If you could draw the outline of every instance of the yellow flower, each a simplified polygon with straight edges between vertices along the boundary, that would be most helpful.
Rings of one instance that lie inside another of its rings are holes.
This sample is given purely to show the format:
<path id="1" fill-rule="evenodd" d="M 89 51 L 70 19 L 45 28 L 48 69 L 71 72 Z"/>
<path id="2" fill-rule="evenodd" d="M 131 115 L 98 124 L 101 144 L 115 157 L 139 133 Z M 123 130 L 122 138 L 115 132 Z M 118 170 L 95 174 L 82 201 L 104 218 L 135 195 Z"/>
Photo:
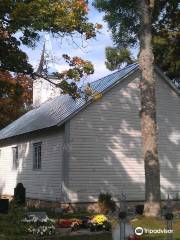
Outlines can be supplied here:
<path id="1" fill-rule="evenodd" d="M 102 224 L 106 221 L 107 221 L 107 217 L 105 215 L 101 214 L 94 216 L 92 220 L 93 223 Z"/>

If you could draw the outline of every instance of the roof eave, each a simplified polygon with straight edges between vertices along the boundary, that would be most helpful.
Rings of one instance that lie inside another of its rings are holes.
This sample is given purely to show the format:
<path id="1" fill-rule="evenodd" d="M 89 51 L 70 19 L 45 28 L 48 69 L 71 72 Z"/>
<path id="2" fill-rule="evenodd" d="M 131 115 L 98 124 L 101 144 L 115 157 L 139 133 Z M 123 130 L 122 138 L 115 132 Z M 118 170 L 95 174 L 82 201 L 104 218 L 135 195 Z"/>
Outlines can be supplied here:
<path id="1" fill-rule="evenodd" d="M 164 80 L 171 88 L 171 89 L 175 91 L 178 96 L 180 96 L 180 91 L 175 86 L 172 82 L 170 78 L 166 76 L 164 72 L 157 66 L 155 66 L 155 70 Z"/>

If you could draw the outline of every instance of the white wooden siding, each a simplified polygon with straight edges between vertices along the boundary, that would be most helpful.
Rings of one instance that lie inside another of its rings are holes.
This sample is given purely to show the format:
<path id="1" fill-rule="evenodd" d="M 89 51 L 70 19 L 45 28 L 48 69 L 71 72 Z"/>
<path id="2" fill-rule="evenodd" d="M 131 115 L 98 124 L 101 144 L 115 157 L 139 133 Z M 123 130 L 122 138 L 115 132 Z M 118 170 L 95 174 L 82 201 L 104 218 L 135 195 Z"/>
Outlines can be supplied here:
<path id="1" fill-rule="evenodd" d="M 70 122 L 70 142 L 71 146 L 70 171 L 69 190 L 75 195 L 68 195 L 71 197 L 70 201 L 96 201 L 100 191 L 109 192 L 118 198 L 122 192 L 127 194 L 128 199 L 135 200 L 144 198 L 144 167 L 142 158 L 140 125 L 139 116 L 140 100 L 138 86 L 139 79 L 137 74 L 135 74 L 124 81 L 104 95 L 102 99 L 89 106 L 73 118 Z"/>
<path id="2" fill-rule="evenodd" d="M 61 196 L 61 180 L 62 158 L 63 135 L 62 131 L 60 132 L 46 135 L 40 134 L 30 140 L 24 141 L 26 140 L 20 141 L 16 144 L 1 148 L 0 171 L 0 190 L 1 194 L 13 195 L 14 191 L 14 188 L 18 182 L 22 182 L 26 189 L 27 197 L 36 199 L 53 200 L 60 200 Z M 40 170 L 33 170 L 33 143 L 37 142 L 42 142 L 42 164 Z M 18 170 L 12 170 L 12 146 L 18 146 L 19 152 L 19 158 L 20 164 Z"/>
<path id="3" fill-rule="evenodd" d="M 69 194 L 70 201 L 95 201 L 101 191 L 106 191 L 112 193 L 117 199 L 122 192 L 126 193 L 129 200 L 140 200 L 144 199 L 144 166 L 142 156 L 141 138 L 139 112 L 140 106 L 140 100 L 137 75 L 133 75 L 104 95 L 102 99 L 91 105 L 81 112 L 70 121 L 71 132 L 70 137 L 71 148 Z M 180 108 L 180 98 L 161 78 L 157 76 L 157 119 L 159 127 L 159 154 L 161 173 L 161 190 L 163 200 L 169 194 L 174 198 L 180 191 Z M 136 80 L 131 81 L 134 77 Z"/>
<path id="4" fill-rule="evenodd" d="M 175 198 L 179 195 L 180 199 L 180 98 L 164 81 L 160 76 L 158 80 L 156 95 L 157 101 L 157 119 L 159 131 L 159 157 L 161 169 L 161 186 L 162 198 L 166 198 L 169 193 L 171 197 Z"/>

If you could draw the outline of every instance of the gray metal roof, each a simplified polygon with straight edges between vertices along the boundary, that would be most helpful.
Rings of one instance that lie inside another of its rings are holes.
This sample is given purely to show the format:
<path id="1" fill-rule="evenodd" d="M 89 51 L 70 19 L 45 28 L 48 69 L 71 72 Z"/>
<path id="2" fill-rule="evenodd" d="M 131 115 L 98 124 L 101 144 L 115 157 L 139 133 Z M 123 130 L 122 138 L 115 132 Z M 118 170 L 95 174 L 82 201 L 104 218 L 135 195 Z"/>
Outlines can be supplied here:
<path id="1" fill-rule="evenodd" d="M 47 102 L 42 104 L 39 108 L 34 109 L 28 112 L 12 123 L 0 131 L 0 140 L 12 137 L 31 132 L 42 129 L 47 128 L 54 126 L 59 126 L 65 122 L 68 119 L 78 112 L 90 102 L 91 98 L 88 102 L 81 98 L 74 100 L 68 95 L 61 95 Z M 106 91 L 122 79 L 133 72 L 138 68 L 138 64 L 133 64 L 104 77 L 90 84 L 93 90 L 100 93 L 104 93 Z"/>

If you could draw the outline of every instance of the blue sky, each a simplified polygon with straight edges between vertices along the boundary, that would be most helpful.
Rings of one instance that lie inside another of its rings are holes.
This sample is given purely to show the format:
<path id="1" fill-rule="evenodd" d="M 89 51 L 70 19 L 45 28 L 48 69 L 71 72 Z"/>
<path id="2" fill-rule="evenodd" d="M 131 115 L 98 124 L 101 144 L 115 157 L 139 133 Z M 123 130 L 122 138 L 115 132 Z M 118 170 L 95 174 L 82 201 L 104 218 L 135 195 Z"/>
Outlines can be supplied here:
<path id="1" fill-rule="evenodd" d="M 70 39 L 53 39 L 51 36 L 51 42 L 56 61 L 58 63 L 60 70 L 65 68 L 65 63 L 61 59 L 62 54 L 68 54 L 71 56 L 78 56 L 83 58 L 83 59 L 91 61 L 94 64 L 95 72 L 91 79 L 97 79 L 110 73 L 106 68 L 104 63 L 105 61 L 105 46 L 112 46 L 112 42 L 110 34 L 108 31 L 106 23 L 103 20 L 103 14 L 99 13 L 94 7 L 90 6 L 89 16 L 89 20 L 94 23 L 101 23 L 103 26 L 102 32 L 97 35 L 96 39 L 91 39 L 84 43 L 84 47 L 82 48 L 77 47 Z M 21 47 L 27 54 L 29 58 L 30 63 L 35 67 L 38 65 L 43 46 L 44 40 L 45 38 L 44 33 L 41 33 L 41 38 L 35 49 L 28 48 L 24 46 Z M 75 40 L 78 42 L 78 39 Z"/>
<path id="2" fill-rule="evenodd" d="M 78 56 L 93 63 L 95 69 L 95 73 L 89 79 L 89 81 L 95 80 L 106 75 L 110 73 L 110 71 L 106 69 L 104 62 L 105 62 L 105 47 L 109 46 L 113 46 L 110 33 L 108 30 L 107 25 L 103 20 L 103 14 L 98 12 L 95 8 L 90 5 L 89 8 L 89 20 L 94 23 L 99 23 L 103 25 L 103 30 L 102 28 L 101 33 L 97 34 L 96 39 L 91 39 L 84 43 L 84 48 L 77 47 L 70 39 L 53 39 L 51 36 L 51 42 L 55 58 L 58 65 L 58 70 L 63 70 L 66 66 L 64 61 L 62 61 L 62 54 L 67 54 L 71 56 Z M 24 46 L 22 48 L 27 54 L 29 58 L 30 63 L 36 68 L 39 62 L 45 38 L 45 34 L 41 32 L 41 38 L 35 49 L 28 48 Z M 78 42 L 78 39 L 75 40 Z M 81 41 L 79 45 L 81 45 Z"/>

